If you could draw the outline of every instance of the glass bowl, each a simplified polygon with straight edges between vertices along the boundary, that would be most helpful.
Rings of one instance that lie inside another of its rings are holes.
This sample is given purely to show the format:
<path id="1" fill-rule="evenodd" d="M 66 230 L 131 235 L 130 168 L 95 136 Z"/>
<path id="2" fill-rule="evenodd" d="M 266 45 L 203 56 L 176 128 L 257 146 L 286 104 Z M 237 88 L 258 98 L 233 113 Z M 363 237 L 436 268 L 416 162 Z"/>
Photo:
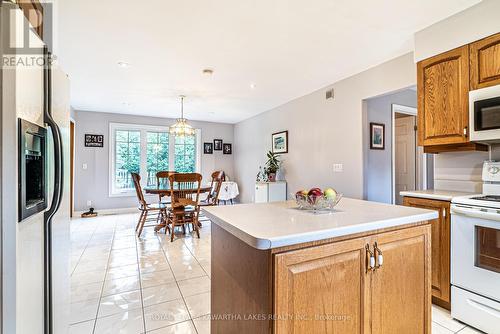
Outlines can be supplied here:
<path id="1" fill-rule="evenodd" d="M 291 194 L 295 199 L 298 206 L 300 210 L 324 211 L 333 211 L 335 206 L 339 203 L 343 195 L 337 192 L 335 198 L 331 198 L 324 196 L 318 196 L 295 194 Z"/>

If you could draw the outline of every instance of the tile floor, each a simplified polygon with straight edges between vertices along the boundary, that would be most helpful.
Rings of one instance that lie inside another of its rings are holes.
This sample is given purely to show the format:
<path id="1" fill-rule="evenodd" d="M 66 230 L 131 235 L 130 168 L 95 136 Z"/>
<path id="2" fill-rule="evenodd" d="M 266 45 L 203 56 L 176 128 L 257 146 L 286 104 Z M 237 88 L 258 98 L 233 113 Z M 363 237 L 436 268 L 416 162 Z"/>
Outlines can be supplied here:
<path id="1" fill-rule="evenodd" d="M 76 219 L 71 222 L 71 236 L 72 240 L 71 261 L 72 270 L 71 283 L 71 324 L 70 334 L 137 334 L 141 333 L 162 334 L 209 334 L 210 294 L 210 222 L 204 221 L 200 239 L 191 236 L 179 234 L 173 243 L 163 233 L 155 234 L 152 228 L 145 228 L 141 238 L 135 238 L 135 226 L 138 216 L 134 214 L 127 214 L 85 219 Z M 433 306 L 432 315 L 432 334 L 445 334 L 458 333 L 462 334 L 481 333 L 451 318 L 448 311 Z"/>

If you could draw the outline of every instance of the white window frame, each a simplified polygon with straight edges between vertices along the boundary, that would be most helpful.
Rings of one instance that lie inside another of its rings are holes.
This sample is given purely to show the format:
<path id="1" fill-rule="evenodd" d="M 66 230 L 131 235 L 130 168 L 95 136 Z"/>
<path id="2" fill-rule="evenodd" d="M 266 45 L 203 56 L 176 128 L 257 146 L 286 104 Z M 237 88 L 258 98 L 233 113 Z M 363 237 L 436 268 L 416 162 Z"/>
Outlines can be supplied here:
<path id="1" fill-rule="evenodd" d="M 114 133 L 118 130 L 140 131 L 140 148 L 141 152 L 140 165 L 141 186 L 145 187 L 147 180 L 147 132 L 169 132 L 169 126 L 160 126 L 144 125 L 121 123 L 110 123 L 109 126 L 109 182 L 109 197 L 123 197 L 136 196 L 135 189 L 121 190 L 115 189 L 115 148 L 116 146 Z M 202 147 L 201 142 L 201 129 L 196 129 L 196 162 L 195 169 L 197 173 L 201 173 L 201 151 Z M 174 166 L 175 158 L 175 140 L 174 136 L 170 134 L 169 137 L 169 166 Z"/>

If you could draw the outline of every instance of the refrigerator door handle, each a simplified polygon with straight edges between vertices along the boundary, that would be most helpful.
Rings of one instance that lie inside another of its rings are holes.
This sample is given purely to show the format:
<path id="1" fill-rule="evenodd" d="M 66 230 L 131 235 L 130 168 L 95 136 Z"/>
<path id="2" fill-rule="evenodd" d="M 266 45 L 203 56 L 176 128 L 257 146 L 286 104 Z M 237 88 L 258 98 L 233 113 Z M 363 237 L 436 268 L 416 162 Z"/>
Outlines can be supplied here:
<path id="1" fill-rule="evenodd" d="M 49 126 L 53 136 L 54 148 L 54 189 L 51 206 L 44 214 L 44 334 L 53 334 L 53 306 L 52 293 L 53 289 L 52 284 L 52 219 L 58 210 L 60 206 L 63 193 L 63 161 L 62 157 L 63 153 L 61 132 L 57 124 L 52 117 L 52 108 L 51 66 L 50 68 L 51 55 L 45 46 L 44 55 L 45 62 L 44 67 L 44 121 Z"/>

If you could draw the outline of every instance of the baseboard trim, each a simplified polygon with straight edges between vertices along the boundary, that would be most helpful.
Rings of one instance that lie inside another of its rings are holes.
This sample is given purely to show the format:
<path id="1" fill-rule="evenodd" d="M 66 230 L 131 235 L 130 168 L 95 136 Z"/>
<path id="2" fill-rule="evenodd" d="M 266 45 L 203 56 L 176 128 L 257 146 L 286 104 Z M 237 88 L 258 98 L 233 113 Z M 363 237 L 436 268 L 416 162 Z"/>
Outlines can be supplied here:
<path id="1" fill-rule="evenodd" d="M 137 207 L 132 207 L 130 208 L 122 208 L 108 209 L 96 210 L 99 216 L 100 215 L 114 215 L 130 213 L 138 213 L 139 211 Z M 74 218 L 76 218 L 80 217 L 82 213 L 87 212 L 85 211 L 74 211 Z"/>

